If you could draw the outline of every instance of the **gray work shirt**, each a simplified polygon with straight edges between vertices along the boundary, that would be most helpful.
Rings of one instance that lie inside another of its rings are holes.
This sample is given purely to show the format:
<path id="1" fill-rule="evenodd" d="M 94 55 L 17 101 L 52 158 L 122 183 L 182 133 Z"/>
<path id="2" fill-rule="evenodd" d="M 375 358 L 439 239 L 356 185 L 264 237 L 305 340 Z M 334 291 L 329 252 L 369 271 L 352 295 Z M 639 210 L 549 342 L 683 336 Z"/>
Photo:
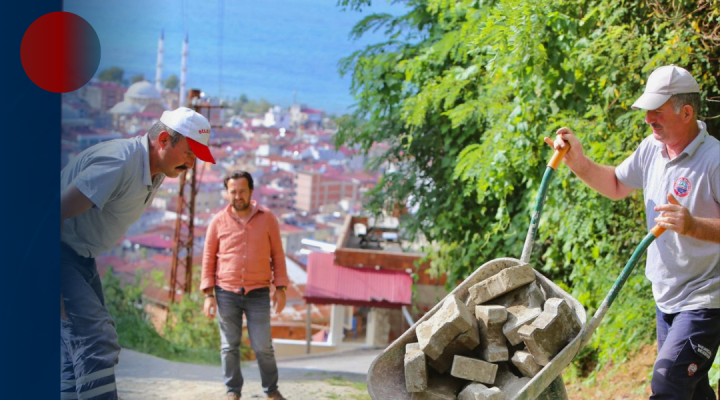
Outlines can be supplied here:
<path id="1" fill-rule="evenodd" d="M 157 174 L 153 180 L 150 173 L 148 136 L 144 135 L 127 139 L 118 139 L 97 144 L 81 152 L 61 171 L 61 192 L 71 184 L 78 188 L 94 205 L 91 209 L 75 217 L 64 220 L 60 240 L 75 250 L 81 256 L 94 258 L 113 247 L 125 234 L 129 226 L 140 218 L 144 211 L 151 203 L 160 185 L 164 179 L 164 174 Z"/>
<path id="2" fill-rule="evenodd" d="M 636 151 L 616 168 L 615 173 L 620 181 L 631 188 L 643 188 L 648 231 L 657 224 L 653 220 L 661 214 L 653 210 L 656 205 L 668 204 L 667 194 L 672 193 L 679 203 L 688 209 L 693 217 L 720 219 L 720 142 L 708 134 L 704 122 L 697 121 L 701 132 L 676 158 L 670 160 L 664 145 L 650 136 L 644 139 Z M 668 230 L 649 246 L 646 267 L 646 276 L 652 283 L 653 292 L 658 308 L 665 313 L 676 313 L 682 311 L 712 308 L 720 308 L 720 245 L 686 236 Z"/>

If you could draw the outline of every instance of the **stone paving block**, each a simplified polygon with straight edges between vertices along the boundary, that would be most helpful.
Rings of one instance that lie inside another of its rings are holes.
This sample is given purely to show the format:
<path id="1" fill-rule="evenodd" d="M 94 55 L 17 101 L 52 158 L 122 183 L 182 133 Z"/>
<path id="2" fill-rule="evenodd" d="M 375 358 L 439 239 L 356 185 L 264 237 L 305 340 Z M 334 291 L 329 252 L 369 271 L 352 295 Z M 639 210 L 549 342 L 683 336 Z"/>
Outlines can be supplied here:
<path id="1" fill-rule="evenodd" d="M 507 319 L 508 315 L 506 308 L 499 305 L 492 305 L 488 306 L 475 306 L 475 315 L 478 321 L 478 325 L 480 336 L 480 357 L 484 360 L 490 362 L 507 361 L 509 357 L 506 339 L 503 333 L 503 326 Z"/>
<path id="2" fill-rule="evenodd" d="M 513 356 L 511 360 L 514 365 L 522 372 L 525 377 L 533 378 L 542 368 L 539 364 L 537 364 L 533 357 L 529 352 L 523 351 L 517 351 Z"/>
<path id="3" fill-rule="evenodd" d="M 409 393 L 422 391 L 427 388 L 428 380 L 428 373 L 425 353 L 419 348 L 419 344 L 415 343 L 406 345 L 406 351 L 404 359 L 404 365 L 406 388 Z"/>
<path id="4" fill-rule="evenodd" d="M 428 357 L 428 364 L 440 373 L 445 373 L 451 368 L 453 361 L 455 355 L 459 355 L 470 356 L 472 351 L 479 345 L 478 331 L 477 329 L 473 330 L 472 329 L 467 332 L 461 334 L 445 347 L 441 356 L 436 361 Z"/>
<path id="5" fill-rule="evenodd" d="M 489 301 L 485 305 L 502 305 L 509 309 L 516 306 L 522 306 L 528 308 L 542 308 L 545 301 L 545 294 L 537 280 L 527 285 L 522 286 L 503 295 Z"/>
<path id="6" fill-rule="evenodd" d="M 418 339 L 418 347 L 422 350 L 427 354 L 426 348 L 431 352 L 442 351 L 442 348 L 437 348 L 437 343 L 432 341 L 432 325 L 430 321 L 426 320 L 418 325 L 416 328 L 416 335 Z"/>
<path id="7" fill-rule="evenodd" d="M 506 322 L 503 326 L 503 333 L 510 343 L 514 346 L 522 343 L 522 339 L 518 333 L 521 327 L 531 324 L 542 312 L 542 308 L 528 308 L 522 305 L 517 305 L 507 309 L 508 313 L 508 318 Z"/>
<path id="8" fill-rule="evenodd" d="M 528 264 L 519 265 L 507 268 L 495 275 L 474 285 L 469 288 L 470 298 L 476 304 L 481 304 L 507 293 L 512 290 L 528 284 L 536 279 L 532 267 Z"/>
<path id="9" fill-rule="evenodd" d="M 474 382 L 466 386 L 459 394 L 457 398 L 459 400 L 504 400 L 505 397 L 499 388 L 495 387 L 489 388 L 481 383 Z"/>
<path id="10" fill-rule="evenodd" d="M 449 376 L 433 376 L 428 383 L 428 387 L 425 391 L 412 393 L 411 399 L 416 400 L 453 400 L 457 399 L 457 393 L 464 383 L 462 380 Z"/>
<path id="11" fill-rule="evenodd" d="M 451 375 L 458 378 L 464 379 L 487 384 L 492 384 L 495 382 L 495 378 L 498 368 L 497 364 L 490 363 L 477 359 L 461 356 L 455 356 L 451 370 Z"/>
<path id="12" fill-rule="evenodd" d="M 513 374 L 505 363 L 498 364 L 498 371 L 496 377 L 495 386 L 499 388 L 503 393 L 506 399 L 512 399 L 530 380 L 530 378 L 524 377 L 519 377 Z"/>
<path id="13" fill-rule="evenodd" d="M 477 329 L 477 322 L 466 305 L 460 301 L 453 295 L 447 297 L 440 309 L 430 318 L 421 324 L 416 328 L 416 332 L 421 349 L 432 359 L 435 360 L 441 356 L 445 347 L 460 334 L 472 329 Z"/>
<path id="14" fill-rule="evenodd" d="M 520 328 L 518 333 L 525 343 L 528 349 L 538 364 L 543 366 L 548 364 L 552 358 L 580 332 L 581 327 L 570 305 L 564 299 L 556 298 L 552 298 L 547 300 L 544 306 L 544 310 L 530 325 L 526 325 Z"/>

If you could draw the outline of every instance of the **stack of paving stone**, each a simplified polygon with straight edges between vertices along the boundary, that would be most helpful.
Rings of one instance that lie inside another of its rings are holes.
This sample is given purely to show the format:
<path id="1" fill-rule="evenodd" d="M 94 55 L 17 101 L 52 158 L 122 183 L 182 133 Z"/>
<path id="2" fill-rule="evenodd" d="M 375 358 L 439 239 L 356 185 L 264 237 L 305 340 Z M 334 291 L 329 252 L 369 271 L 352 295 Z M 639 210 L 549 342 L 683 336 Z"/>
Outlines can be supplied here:
<path id="1" fill-rule="evenodd" d="M 407 344 L 404 361 L 406 388 L 415 400 L 442 400 L 449 399 L 472 400 L 495 400 L 510 399 L 579 333 L 581 325 L 567 301 L 559 298 L 547 298 L 540 285 L 536 282 L 533 269 L 528 263 L 504 269 L 498 273 L 470 287 L 465 304 L 455 295 L 447 296 L 442 305 L 434 315 L 416 327 L 417 342 Z"/>

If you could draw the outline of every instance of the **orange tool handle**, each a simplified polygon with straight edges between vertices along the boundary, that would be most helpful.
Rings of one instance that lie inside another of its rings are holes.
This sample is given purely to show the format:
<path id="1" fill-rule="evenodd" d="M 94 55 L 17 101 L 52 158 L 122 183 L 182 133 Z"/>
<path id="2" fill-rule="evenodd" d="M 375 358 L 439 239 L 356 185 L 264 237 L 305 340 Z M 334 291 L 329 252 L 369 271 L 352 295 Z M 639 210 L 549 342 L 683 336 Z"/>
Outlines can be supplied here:
<path id="1" fill-rule="evenodd" d="M 553 169 L 553 170 L 557 170 L 557 167 L 560 165 L 561 161 L 570 148 L 569 143 L 565 142 L 566 146 L 560 150 L 556 150 L 547 165 L 549 167 Z M 545 136 L 544 141 L 554 149 L 554 143 L 552 139 Z"/>
<path id="2" fill-rule="evenodd" d="M 666 228 L 663 228 L 658 225 L 657 225 L 650 230 L 650 231 L 656 239 L 666 231 Z"/>

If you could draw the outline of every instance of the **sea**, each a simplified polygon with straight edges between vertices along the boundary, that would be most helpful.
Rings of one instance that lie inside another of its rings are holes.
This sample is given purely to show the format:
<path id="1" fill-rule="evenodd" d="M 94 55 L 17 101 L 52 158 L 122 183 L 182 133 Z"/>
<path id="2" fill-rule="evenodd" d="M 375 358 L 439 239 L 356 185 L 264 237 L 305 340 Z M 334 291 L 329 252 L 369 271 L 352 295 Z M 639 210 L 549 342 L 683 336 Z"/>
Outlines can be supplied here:
<path id="1" fill-rule="evenodd" d="M 350 40 L 351 28 L 366 16 L 375 13 L 403 14 L 407 11 L 401 3 L 392 4 L 384 0 L 375 2 L 361 11 L 345 10 L 332 0 L 63 0 L 63 10 L 77 14 L 89 22 L 98 34 L 101 46 L 101 58 L 97 73 L 114 65 L 123 69 L 125 79 L 140 74 L 153 83 L 155 79 L 159 36 L 164 36 L 163 80 L 173 74 L 180 76 L 182 43 L 188 35 L 187 88 L 198 88 L 209 96 L 232 101 L 244 95 L 253 100 L 265 99 L 272 104 L 286 107 L 295 102 L 336 115 L 341 115 L 352 111 L 355 101 L 350 91 L 351 77 L 339 74 L 339 60 L 366 46 L 384 41 L 382 33 L 371 33 L 358 40 Z"/>

